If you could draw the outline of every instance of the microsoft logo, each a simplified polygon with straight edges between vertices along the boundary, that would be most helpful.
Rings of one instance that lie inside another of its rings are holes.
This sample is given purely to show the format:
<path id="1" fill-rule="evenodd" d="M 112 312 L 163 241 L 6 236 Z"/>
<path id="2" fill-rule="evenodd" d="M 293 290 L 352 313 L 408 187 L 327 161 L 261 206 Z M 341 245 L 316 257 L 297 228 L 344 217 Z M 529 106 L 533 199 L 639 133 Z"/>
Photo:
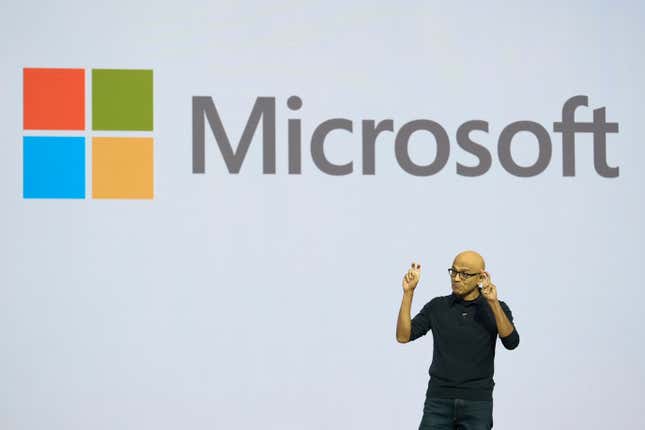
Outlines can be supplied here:
<path id="1" fill-rule="evenodd" d="M 23 198 L 82 199 L 86 197 L 86 138 L 91 138 L 91 197 L 99 199 L 149 199 L 153 198 L 153 88 L 153 70 L 91 69 L 91 136 L 86 136 L 86 69 L 58 68 L 23 68 Z"/>

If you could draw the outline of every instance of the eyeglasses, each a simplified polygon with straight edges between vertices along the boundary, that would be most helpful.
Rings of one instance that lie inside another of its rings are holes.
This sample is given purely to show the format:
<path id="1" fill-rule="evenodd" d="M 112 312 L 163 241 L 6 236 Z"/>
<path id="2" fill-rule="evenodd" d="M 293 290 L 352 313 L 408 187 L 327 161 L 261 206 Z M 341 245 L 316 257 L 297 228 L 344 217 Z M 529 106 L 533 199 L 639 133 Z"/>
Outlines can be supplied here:
<path id="1" fill-rule="evenodd" d="M 455 277 L 459 275 L 461 279 L 468 279 L 479 274 L 475 273 L 470 273 L 462 272 L 458 271 L 453 268 L 449 268 L 448 270 L 450 277 Z"/>

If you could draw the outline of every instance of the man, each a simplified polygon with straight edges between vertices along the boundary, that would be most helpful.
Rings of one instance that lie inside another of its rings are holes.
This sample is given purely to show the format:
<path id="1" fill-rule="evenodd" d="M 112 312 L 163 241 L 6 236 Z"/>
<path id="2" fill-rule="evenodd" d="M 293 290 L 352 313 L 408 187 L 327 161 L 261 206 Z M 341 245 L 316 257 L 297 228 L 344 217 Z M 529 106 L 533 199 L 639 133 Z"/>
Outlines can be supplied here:
<path id="1" fill-rule="evenodd" d="M 490 274 L 486 272 L 483 258 L 475 251 L 464 251 L 456 256 L 449 271 L 453 294 L 436 297 L 426 304 L 414 318 L 409 317 L 414 290 L 419 282 L 421 266 L 414 262 L 403 278 L 403 297 L 397 323 L 396 337 L 398 342 L 406 343 L 425 335 L 431 329 L 433 334 L 433 357 L 429 372 L 430 376 L 422 418 L 419 429 L 453 429 L 476 430 L 492 428 L 494 355 L 498 334 L 504 347 L 511 350 L 519 345 L 519 335 L 513 324 L 512 313 L 506 304 L 498 299 L 496 286 L 492 284 Z"/>

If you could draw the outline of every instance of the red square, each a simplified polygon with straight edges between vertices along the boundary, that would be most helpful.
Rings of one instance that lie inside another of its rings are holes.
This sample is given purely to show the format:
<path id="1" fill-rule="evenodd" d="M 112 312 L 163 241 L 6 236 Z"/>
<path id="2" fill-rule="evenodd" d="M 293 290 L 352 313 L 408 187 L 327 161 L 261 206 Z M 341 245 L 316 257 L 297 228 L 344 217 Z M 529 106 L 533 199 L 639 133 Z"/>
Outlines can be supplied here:
<path id="1" fill-rule="evenodd" d="M 25 130 L 85 130 L 85 69 L 26 68 L 23 71 L 23 125 Z"/>

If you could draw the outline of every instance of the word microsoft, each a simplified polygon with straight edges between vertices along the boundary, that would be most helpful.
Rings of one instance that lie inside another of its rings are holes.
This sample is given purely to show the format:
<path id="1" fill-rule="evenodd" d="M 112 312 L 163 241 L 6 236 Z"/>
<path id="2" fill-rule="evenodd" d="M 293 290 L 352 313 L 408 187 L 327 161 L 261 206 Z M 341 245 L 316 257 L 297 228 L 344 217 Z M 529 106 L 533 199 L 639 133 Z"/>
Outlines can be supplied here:
<path id="1" fill-rule="evenodd" d="M 205 136 L 207 122 L 229 172 L 235 174 L 239 172 L 254 136 L 260 124 L 262 128 L 263 174 L 276 174 L 276 97 L 257 97 L 236 148 L 232 146 L 226 130 L 212 98 L 207 96 L 193 96 L 192 101 L 192 171 L 196 174 L 205 173 Z M 429 119 L 417 119 L 404 123 L 393 135 L 395 156 L 399 165 L 405 172 L 415 176 L 429 176 L 440 172 L 447 164 L 451 148 L 449 136 L 445 129 L 438 123 Z M 607 122 L 605 108 L 593 109 L 593 122 L 580 122 L 575 119 L 576 108 L 588 105 L 588 96 L 576 95 L 565 102 L 562 109 L 561 121 L 553 123 L 553 131 L 561 134 L 562 146 L 563 176 L 575 176 L 575 139 L 577 133 L 590 133 L 593 137 L 594 169 L 600 177 L 614 178 L 619 176 L 619 167 L 607 165 L 607 133 L 618 133 L 619 123 Z M 533 177 L 543 172 L 550 163 L 553 151 L 551 138 L 546 128 L 537 122 L 524 120 L 510 123 L 502 129 L 497 141 L 497 153 L 501 166 L 509 173 L 517 177 Z M 342 164 L 333 163 L 325 156 L 325 140 L 332 131 L 340 131 L 351 134 L 355 133 L 355 122 L 346 118 L 332 118 L 322 122 L 313 130 L 310 141 L 310 151 L 313 162 L 320 171 L 329 175 L 346 175 L 354 173 L 354 162 L 350 160 Z M 456 141 L 460 148 L 476 157 L 479 163 L 473 167 L 457 163 L 456 170 L 458 175 L 470 177 L 481 176 L 491 168 L 492 156 L 487 148 L 470 137 L 472 131 L 489 132 L 489 122 L 482 120 L 470 120 L 459 126 L 456 132 Z M 394 122 L 391 118 L 379 121 L 365 119 L 360 121 L 360 128 L 362 151 L 362 175 L 375 175 L 376 138 L 383 133 L 394 133 Z M 287 121 L 288 174 L 302 174 L 302 128 L 300 119 L 290 117 Z M 520 131 L 534 135 L 538 145 L 538 156 L 530 166 L 519 165 L 513 158 L 511 151 L 512 140 Z M 412 158 L 409 151 L 410 136 L 418 132 L 425 132 L 432 135 L 436 149 L 435 159 L 427 164 L 418 164 Z M 291 111 L 298 111 L 304 104 L 299 96 L 290 96 L 286 104 Z"/>

